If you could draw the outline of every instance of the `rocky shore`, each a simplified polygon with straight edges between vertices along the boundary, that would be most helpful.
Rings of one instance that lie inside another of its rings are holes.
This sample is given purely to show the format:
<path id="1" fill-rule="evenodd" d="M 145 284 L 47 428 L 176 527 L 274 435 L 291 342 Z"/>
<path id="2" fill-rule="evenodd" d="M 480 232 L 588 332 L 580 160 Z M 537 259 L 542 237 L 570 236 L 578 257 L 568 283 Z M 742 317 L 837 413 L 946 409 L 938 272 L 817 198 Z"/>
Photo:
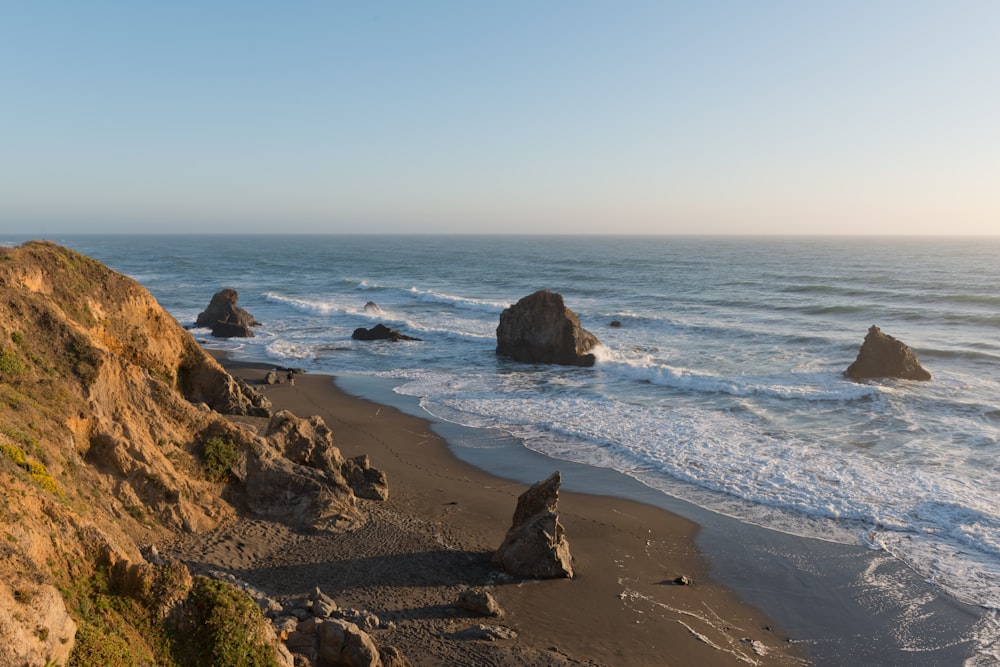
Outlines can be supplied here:
<path id="1" fill-rule="evenodd" d="M 540 522 L 563 529 L 556 544 L 574 578 L 538 580 L 507 572 L 504 558 L 494 559 L 525 486 L 492 477 L 454 458 L 428 422 L 339 392 L 329 377 L 288 373 L 295 381 L 267 383 L 271 367 L 227 361 L 225 369 L 137 283 L 85 256 L 50 243 L 35 242 L 0 251 L 0 543 L 0 667 L 28 665 L 243 665 L 390 667 L 408 665 L 665 665 L 802 664 L 774 623 L 710 580 L 692 539 L 698 526 L 646 505 L 589 495 L 560 493 L 557 516 L 552 494 L 541 503 Z"/>

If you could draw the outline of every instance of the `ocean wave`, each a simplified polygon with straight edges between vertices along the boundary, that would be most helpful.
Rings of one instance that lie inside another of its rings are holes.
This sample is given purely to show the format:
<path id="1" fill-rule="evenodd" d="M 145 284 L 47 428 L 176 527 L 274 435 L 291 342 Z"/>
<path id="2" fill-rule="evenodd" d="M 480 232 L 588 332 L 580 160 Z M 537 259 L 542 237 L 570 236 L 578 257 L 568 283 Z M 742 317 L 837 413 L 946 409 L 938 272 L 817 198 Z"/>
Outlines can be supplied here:
<path id="1" fill-rule="evenodd" d="M 272 292 L 266 292 L 262 295 L 266 301 L 288 305 L 294 309 L 308 314 L 328 316 L 334 313 L 349 313 L 356 314 L 363 309 L 363 304 L 359 307 L 349 307 L 331 300 L 324 300 L 310 299 L 286 296 Z"/>
<path id="2" fill-rule="evenodd" d="M 706 372 L 674 367 L 647 359 L 630 359 L 603 345 L 594 350 L 600 369 L 617 373 L 630 379 L 682 390 L 703 393 L 721 393 L 739 397 L 762 395 L 777 398 L 810 401 L 839 401 L 864 399 L 878 394 L 880 390 L 877 386 L 854 383 L 843 379 L 840 373 L 831 373 L 813 370 L 809 374 L 801 373 L 795 378 L 802 381 L 798 384 L 787 384 L 788 376 L 724 376 Z"/>
<path id="3" fill-rule="evenodd" d="M 420 302 L 437 303 L 453 307 L 498 314 L 511 304 L 498 301 L 455 296 L 430 290 L 423 290 L 413 287 L 404 291 Z"/>

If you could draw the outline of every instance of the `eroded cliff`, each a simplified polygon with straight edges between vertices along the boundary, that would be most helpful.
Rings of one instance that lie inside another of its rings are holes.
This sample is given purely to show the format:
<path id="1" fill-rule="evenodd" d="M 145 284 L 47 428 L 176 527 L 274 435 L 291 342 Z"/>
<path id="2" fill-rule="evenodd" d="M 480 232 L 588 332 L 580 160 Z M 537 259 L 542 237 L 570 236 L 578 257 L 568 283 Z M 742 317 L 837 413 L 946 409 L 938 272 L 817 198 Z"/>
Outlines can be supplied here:
<path id="1" fill-rule="evenodd" d="M 191 584 L 174 566 L 147 561 L 141 550 L 183 532 L 210 530 L 241 512 L 268 514 L 309 528 L 338 529 L 361 520 L 346 474 L 355 463 L 345 463 L 329 438 L 318 444 L 317 466 L 289 459 L 281 433 L 263 436 L 240 428 L 224 415 L 269 416 L 269 404 L 255 390 L 230 376 L 137 282 L 75 252 L 48 242 L 32 242 L 16 248 L 0 248 L 0 552 L 0 665 L 81 664 L 120 652 L 125 664 L 160 664 L 187 659 L 174 650 L 166 618 L 187 599 Z M 281 494 L 286 503 L 270 508 L 267 493 Z M 329 469 L 331 461 L 346 469 Z M 281 664 L 280 650 L 271 656 Z"/>

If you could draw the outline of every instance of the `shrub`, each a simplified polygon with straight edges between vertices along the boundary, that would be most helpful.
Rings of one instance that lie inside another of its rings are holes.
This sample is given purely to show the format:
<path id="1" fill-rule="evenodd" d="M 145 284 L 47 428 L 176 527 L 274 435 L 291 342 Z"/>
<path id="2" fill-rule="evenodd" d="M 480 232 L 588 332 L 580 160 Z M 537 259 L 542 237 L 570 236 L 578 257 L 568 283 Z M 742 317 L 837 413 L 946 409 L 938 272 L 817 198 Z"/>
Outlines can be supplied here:
<path id="1" fill-rule="evenodd" d="M 7 379 L 22 374 L 26 368 L 24 362 L 20 359 L 16 353 L 3 347 L 0 351 L 0 375 Z"/>
<path id="2" fill-rule="evenodd" d="M 62 498 L 63 494 L 55 480 L 51 477 L 43 463 L 28 459 L 23 449 L 17 445 L 7 444 L 0 444 L 0 453 L 19 467 L 26 471 L 30 479 L 43 489 Z"/>
<path id="3" fill-rule="evenodd" d="M 202 456 L 206 475 L 209 480 L 216 482 L 228 481 L 230 468 L 239 460 L 239 453 L 231 437 L 213 436 L 204 441 Z"/>
<path id="4" fill-rule="evenodd" d="M 267 637 L 268 627 L 259 608 L 248 594 L 225 582 L 197 576 L 188 597 L 180 611 L 176 623 L 176 634 L 184 640 L 174 642 L 175 659 L 182 665 L 212 665 L 216 667 L 278 667 L 274 649 Z"/>

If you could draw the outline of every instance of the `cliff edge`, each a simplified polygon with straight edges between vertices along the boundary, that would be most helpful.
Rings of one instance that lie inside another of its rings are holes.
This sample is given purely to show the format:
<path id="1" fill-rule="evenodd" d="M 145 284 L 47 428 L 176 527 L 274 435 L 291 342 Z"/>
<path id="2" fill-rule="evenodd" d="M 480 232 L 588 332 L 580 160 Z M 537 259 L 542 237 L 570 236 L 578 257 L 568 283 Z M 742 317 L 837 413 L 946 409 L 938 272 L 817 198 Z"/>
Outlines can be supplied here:
<path id="1" fill-rule="evenodd" d="M 345 461 L 322 426 L 284 413 L 272 417 L 275 427 L 263 435 L 242 428 L 227 415 L 271 417 L 270 405 L 256 390 L 230 376 L 138 283 L 81 254 L 49 242 L 31 242 L 15 248 L 0 248 L 0 639 L 0 667 L 29 664 L 195 664 L 204 657 L 177 650 L 170 621 L 207 608 L 204 590 L 179 563 L 158 563 L 148 547 L 186 533 L 210 530 L 240 514 L 278 519 L 309 530 L 339 530 L 362 521 L 349 480 L 358 477 L 356 461 Z M 259 627 L 252 639 L 268 658 L 259 664 L 291 664 L 291 656 Z M 302 438 L 320 432 L 308 446 L 311 459 L 289 456 Z M 242 627 L 257 628 L 253 609 L 241 609 Z M 233 605 L 225 595 L 213 593 L 212 603 Z"/>

